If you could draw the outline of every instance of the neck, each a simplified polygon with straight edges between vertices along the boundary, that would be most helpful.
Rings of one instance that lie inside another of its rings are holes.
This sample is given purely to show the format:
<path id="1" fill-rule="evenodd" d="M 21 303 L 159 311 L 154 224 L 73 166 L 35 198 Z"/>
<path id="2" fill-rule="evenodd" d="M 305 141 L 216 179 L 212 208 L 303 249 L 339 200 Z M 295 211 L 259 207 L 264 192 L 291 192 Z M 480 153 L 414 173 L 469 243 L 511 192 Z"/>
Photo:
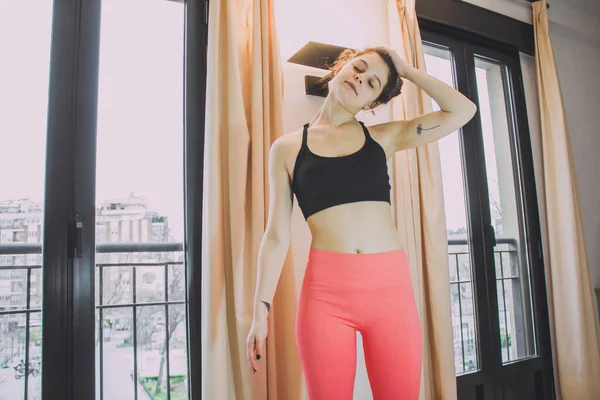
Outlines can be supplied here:
<path id="1" fill-rule="evenodd" d="M 329 126 L 338 127 L 352 121 L 356 121 L 355 116 L 356 113 L 351 111 L 346 108 L 338 101 L 334 97 L 330 92 L 326 98 L 318 113 L 310 122 L 310 126 Z"/>

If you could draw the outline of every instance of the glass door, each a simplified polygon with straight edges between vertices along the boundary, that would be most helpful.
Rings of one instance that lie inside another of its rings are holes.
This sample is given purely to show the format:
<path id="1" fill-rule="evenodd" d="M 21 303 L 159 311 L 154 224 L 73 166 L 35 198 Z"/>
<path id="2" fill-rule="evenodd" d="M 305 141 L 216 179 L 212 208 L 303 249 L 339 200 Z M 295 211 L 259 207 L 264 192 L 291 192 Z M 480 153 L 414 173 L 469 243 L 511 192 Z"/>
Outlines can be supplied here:
<path id="1" fill-rule="evenodd" d="M 493 365 L 500 379 L 500 391 L 506 399 L 550 398 L 553 388 L 548 315 L 538 213 L 532 155 L 521 80 L 521 72 L 518 54 L 512 54 L 471 44 L 465 45 L 465 57 L 470 74 L 469 80 L 470 94 L 479 103 L 478 122 L 474 127 L 478 157 L 478 171 L 486 171 L 478 179 L 479 193 L 485 204 L 482 208 L 482 222 L 485 233 L 485 260 L 490 309 L 495 311 L 492 321 Z"/>
<path id="2" fill-rule="evenodd" d="M 524 95 L 521 90 L 518 54 L 478 47 L 464 41 L 423 30 L 426 69 L 429 74 L 464 93 L 478 105 L 478 114 L 459 131 L 452 133 L 439 141 L 449 250 L 450 285 L 454 343 L 455 366 L 459 399 L 505 398 L 515 399 L 546 398 L 552 391 L 552 371 L 542 259 L 538 250 L 540 237 L 532 162 L 524 104 Z M 439 109 L 438 105 L 432 100 L 433 109 Z"/>
<path id="3" fill-rule="evenodd" d="M 51 0 L 37 2 L 35 14 L 31 12 L 31 4 L 24 2 L 0 2 L 0 52 L 2 59 L 0 66 L 0 299 L 0 400 L 41 399 L 42 325 L 42 254 L 44 226 L 44 186 L 46 166 L 46 123 L 47 119 L 51 34 L 53 5 Z"/>
<path id="4" fill-rule="evenodd" d="M 129 400 L 188 399 L 186 296 L 186 264 L 183 257 L 184 227 L 184 92 L 185 8 L 184 3 L 161 0 L 103 0 L 101 14 L 96 165 L 95 233 L 96 341 L 96 400 L 125 399 Z"/>
<path id="5" fill-rule="evenodd" d="M 187 337 L 200 338 L 200 300 L 204 103 L 206 88 L 207 3 L 178 0 L 76 0 L 69 2 L 42 1 L 32 10 L 28 2 L 0 2 L 0 161 L 0 400 L 163 399 L 200 399 L 201 342 Z"/>
<path id="6" fill-rule="evenodd" d="M 457 374 L 474 371 L 480 368 L 480 359 L 478 355 L 479 346 L 477 314 L 475 310 L 474 283 L 471 261 L 473 254 L 469 233 L 470 231 L 466 179 L 463 167 L 463 160 L 460 131 L 456 131 L 438 141 L 442 170 L 442 174 L 449 254 L 450 289 L 453 320 L 454 352 L 455 370 Z M 443 46 L 437 46 L 428 43 L 423 46 L 427 73 L 452 87 L 457 88 L 454 63 L 455 57 L 450 48 Z M 432 101 L 433 110 L 440 110 L 436 102 Z"/>

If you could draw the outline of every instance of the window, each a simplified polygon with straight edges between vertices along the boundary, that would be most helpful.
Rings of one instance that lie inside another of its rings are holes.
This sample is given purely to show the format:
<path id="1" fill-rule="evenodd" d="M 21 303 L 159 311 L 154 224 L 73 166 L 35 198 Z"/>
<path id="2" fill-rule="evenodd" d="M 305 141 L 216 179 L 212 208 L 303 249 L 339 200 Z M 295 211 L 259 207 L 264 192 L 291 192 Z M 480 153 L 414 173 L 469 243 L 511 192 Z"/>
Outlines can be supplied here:
<path id="1" fill-rule="evenodd" d="M 51 398 L 97 399 L 142 398 L 149 391 L 157 398 L 185 399 L 195 385 L 200 393 L 200 357 L 188 357 L 188 348 L 198 356 L 199 344 L 187 341 L 187 330 L 199 338 L 199 296 L 193 289 L 186 293 L 187 260 L 194 264 L 190 276 L 200 270 L 197 255 L 183 255 L 183 170 L 194 173 L 202 162 L 203 123 L 192 120 L 204 109 L 200 94 L 205 91 L 205 11 L 203 2 L 158 0 L 73 0 L 53 9 L 54 0 L 41 0 L 32 12 L 28 2 L 0 2 L 0 107 L 12 110 L 0 119 L 0 171 L 0 189 L 0 307 L 0 396 L 16 400 Z M 96 252 L 72 253 L 70 227 L 76 212 L 82 220 L 82 249 L 94 249 L 94 229 L 99 230 Z M 190 223 L 195 225 L 198 199 L 193 197 L 202 179 L 192 179 L 185 194 L 192 205 Z M 36 370 L 16 379 L 13 368 L 21 359 Z M 23 148 L 30 157 L 26 168 L 14 168 L 22 165 Z M 25 254 L 15 254 L 14 241 L 22 243 Z M 42 353 L 46 385 L 39 378 Z M 125 243 L 128 228 L 134 243 Z M 187 372 L 197 375 L 192 385 Z M 97 372 L 97 385 L 90 384 Z M 154 212 L 162 217 L 153 222 Z M 185 318 L 189 306 L 191 319 Z M 87 301 L 96 294 L 95 303 Z"/>
<path id="2" fill-rule="evenodd" d="M 531 152 L 523 104 L 524 96 L 517 83 L 520 78 L 519 53 L 503 52 L 477 46 L 424 30 L 423 35 L 426 68 L 429 74 L 464 93 L 478 105 L 478 112 L 474 119 L 462 128 L 439 141 L 449 250 L 450 300 L 452 314 L 455 370 L 457 375 L 459 398 L 473 398 L 474 393 L 490 393 L 500 390 L 510 393 L 534 393 L 542 389 L 541 381 L 549 392 L 552 378 L 547 367 L 552 361 L 549 347 L 540 348 L 539 343 L 549 343 L 547 321 L 544 317 L 546 300 L 542 290 L 533 290 L 536 285 L 545 286 L 542 261 L 536 250 L 540 241 Z M 440 108 L 432 101 L 434 111 Z"/>
<path id="3" fill-rule="evenodd" d="M 188 391 L 187 368 L 187 344 L 184 282 L 186 268 L 180 257 L 181 250 L 173 251 L 172 243 L 183 243 L 183 67 L 185 7 L 183 3 L 160 0 L 102 0 L 99 76 L 96 185 L 96 206 L 98 219 L 103 225 L 97 225 L 96 284 L 96 325 L 97 399 L 140 399 L 148 391 L 156 398 L 186 399 Z M 107 230 L 111 244 L 119 244 L 123 250 L 113 254 L 102 248 Z"/>

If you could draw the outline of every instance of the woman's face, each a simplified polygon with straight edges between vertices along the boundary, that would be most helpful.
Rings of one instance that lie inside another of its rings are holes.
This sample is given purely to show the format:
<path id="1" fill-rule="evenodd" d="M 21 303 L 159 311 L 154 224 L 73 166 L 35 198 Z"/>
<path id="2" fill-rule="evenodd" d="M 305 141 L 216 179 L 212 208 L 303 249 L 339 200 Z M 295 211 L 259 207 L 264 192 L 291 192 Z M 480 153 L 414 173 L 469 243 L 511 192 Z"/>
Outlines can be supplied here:
<path id="1" fill-rule="evenodd" d="M 347 62 L 330 82 L 329 89 L 335 97 L 344 107 L 353 112 L 357 112 L 373 103 L 380 95 L 388 80 L 389 70 L 387 65 L 384 61 L 377 53 L 370 52 L 361 55 Z"/>

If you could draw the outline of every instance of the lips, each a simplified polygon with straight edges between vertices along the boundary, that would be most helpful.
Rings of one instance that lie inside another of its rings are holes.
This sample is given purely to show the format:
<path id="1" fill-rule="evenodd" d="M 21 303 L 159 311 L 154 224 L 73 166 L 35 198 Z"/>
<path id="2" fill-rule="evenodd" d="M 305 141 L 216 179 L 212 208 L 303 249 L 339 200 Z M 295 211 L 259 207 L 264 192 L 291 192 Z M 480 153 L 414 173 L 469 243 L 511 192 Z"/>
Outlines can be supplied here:
<path id="1" fill-rule="evenodd" d="M 354 91 L 357 96 L 357 91 L 355 86 L 352 82 L 348 81 L 345 81 Z"/>

